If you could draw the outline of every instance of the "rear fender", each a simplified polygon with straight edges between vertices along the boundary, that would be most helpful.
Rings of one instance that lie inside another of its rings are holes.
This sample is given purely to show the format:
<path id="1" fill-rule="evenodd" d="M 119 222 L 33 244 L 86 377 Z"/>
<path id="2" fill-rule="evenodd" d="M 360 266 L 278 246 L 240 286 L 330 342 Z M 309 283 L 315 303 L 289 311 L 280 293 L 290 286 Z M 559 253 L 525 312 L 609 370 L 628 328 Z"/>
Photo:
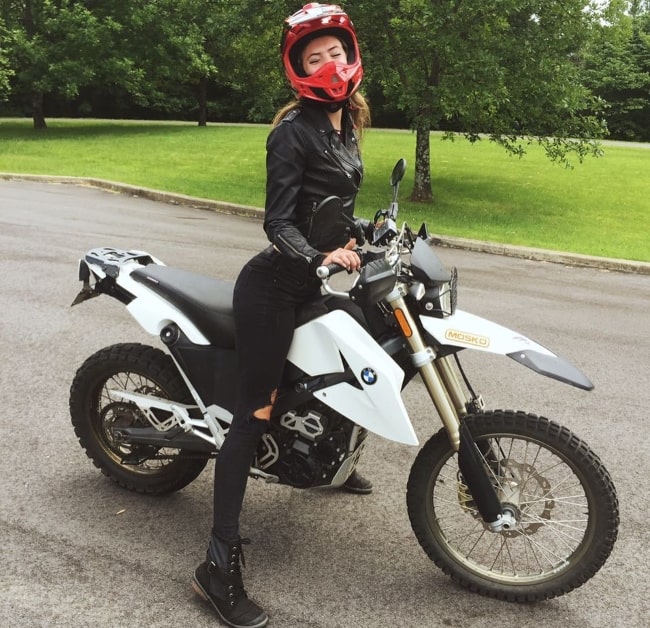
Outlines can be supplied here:
<path id="1" fill-rule="evenodd" d="M 192 343 L 199 345 L 207 346 L 211 343 L 192 322 L 187 316 L 163 298 L 135 281 L 129 280 L 133 288 L 138 287 L 138 295 L 125 307 L 129 312 L 142 327 L 147 332 L 153 335 L 160 335 L 163 328 L 174 322 L 181 329 Z"/>
<path id="2" fill-rule="evenodd" d="M 99 294 L 105 293 L 114 296 L 124 303 L 127 310 L 146 332 L 158 336 L 164 327 L 172 323 L 176 324 L 192 342 L 198 345 L 210 345 L 209 341 L 185 314 L 141 282 L 137 282 L 129 275 L 136 269 L 142 267 L 142 256 L 148 254 L 137 252 L 128 257 L 124 256 L 116 261 L 111 258 L 112 251 L 116 255 L 123 252 L 112 249 L 103 249 L 89 252 L 84 259 L 80 261 L 80 278 L 84 283 L 84 288 L 73 304 L 74 305 Z M 96 279 L 96 284 L 93 288 L 88 285 L 89 278 L 82 277 L 84 263 Z M 102 284 L 117 284 L 122 295 L 129 296 L 121 299 L 114 289 L 102 289 Z M 158 259 L 148 256 L 147 261 L 164 265 Z"/>

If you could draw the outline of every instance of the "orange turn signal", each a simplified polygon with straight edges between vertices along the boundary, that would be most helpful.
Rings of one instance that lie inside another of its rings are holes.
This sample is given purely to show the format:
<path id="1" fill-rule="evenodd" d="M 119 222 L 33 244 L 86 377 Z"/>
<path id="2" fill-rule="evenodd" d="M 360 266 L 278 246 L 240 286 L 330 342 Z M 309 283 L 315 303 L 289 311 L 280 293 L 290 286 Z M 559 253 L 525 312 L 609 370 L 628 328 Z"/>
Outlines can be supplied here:
<path id="1" fill-rule="evenodd" d="M 394 313 L 396 320 L 402 332 L 405 337 L 411 337 L 413 333 L 411 328 L 402 310 L 397 308 Z"/>

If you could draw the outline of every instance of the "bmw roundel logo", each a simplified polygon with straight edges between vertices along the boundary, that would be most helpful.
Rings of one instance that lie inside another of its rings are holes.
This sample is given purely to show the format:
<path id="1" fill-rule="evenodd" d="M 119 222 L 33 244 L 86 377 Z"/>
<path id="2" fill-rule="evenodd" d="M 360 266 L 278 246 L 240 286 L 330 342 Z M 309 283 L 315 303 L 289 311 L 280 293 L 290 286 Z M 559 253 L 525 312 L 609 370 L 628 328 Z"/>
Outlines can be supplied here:
<path id="1" fill-rule="evenodd" d="M 375 371 L 369 367 L 365 367 L 361 372 L 361 377 L 364 383 L 371 385 L 375 384 L 377 381 L 377 375 Z"/>

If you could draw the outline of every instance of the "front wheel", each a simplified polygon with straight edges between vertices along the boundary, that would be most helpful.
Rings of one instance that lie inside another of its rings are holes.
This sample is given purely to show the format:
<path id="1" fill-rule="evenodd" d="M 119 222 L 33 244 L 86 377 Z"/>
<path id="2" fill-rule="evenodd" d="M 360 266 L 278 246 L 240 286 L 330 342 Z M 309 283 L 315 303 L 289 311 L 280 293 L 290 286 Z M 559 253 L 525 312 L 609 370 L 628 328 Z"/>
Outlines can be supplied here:
<path id="1" fill-rule="evenodd" d="M 164 494 L 179 490 L 194 480 L 207 464 L 208 457 L 169 448 L 156 448 L 145 445 L 131 445 L 122 442 L 114 436 L 114 428 L 137 427 L 149 427 L 149 423 L 134 403 L 113 400 L 108 391 L 116 389 L 126 390 L 191 404 L 189 392 L 170 358 L 160 350 L 136 343 L 112 345 L 90 356 L 78 370 L 71 386 L 70 397 L 71 420 L 76 434 L 87 455 L 104 474 L 121 486 L 136 492 L 152 494 Z"/>
<path id="2" fill-rule="evenodd" d="M 608 557 L 616 540 L 619 519 L 616 492 L 608 472 L 589 447 L 569 430 L 545 418 L 520 412 L 495 411 L 469 415 L 465 420 L 480 452 L 504 510 L 514 517 L 515 525 L 500 532 L 491 532 L 480 516 L 458 469 L 457 454 L 452 449 L 445 431 L 441 430 L 428 441 L 416 457 L 408 480 L 407 503 L 411 524 L 420 544 L 430 558 L 457 583 L 477 593 L 513 602 L 530 602 L 553 598 L 579 587 L 596 573 Z"/>

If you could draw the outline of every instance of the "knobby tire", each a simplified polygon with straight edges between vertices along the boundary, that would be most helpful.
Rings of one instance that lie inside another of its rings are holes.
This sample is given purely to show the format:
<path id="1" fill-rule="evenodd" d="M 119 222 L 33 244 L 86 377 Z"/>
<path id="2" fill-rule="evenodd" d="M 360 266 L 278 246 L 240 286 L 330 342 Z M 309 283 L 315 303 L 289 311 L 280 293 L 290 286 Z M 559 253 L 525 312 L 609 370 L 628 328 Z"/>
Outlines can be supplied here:
<path id="1" fill-rule="evenodd" d="M 70 390 L 70 414 L 75 433 L 88 456 L 103 474 L 119 485 L 134 492 L 158 495 L 177 491 L 188 485 L 201 473 L 207 462 L 207 457 L 185 455 L 177 449 L 165 449 L 166 460 L 146 460 L 138 464 L 122 464 L 124 456 L 138 451 L 155 455 L 162 452 L 140 446 L 119 444 L 112 436 L 111 427 L 119 424 L 123 427 L 150 425 L 133 403 L 112 401 L 106 394 L 107 388 L 123 388 L 174 400 L 181 403 L 193 403 L 188 390 L 169 356 L 159 349 L 136 343 L 110 345 L 90 356 L 77 371 Z"/>
<path id="2" fill-rule="evenodd" d="M 609 555 L 616 539 L 619 520 L 617 494 L 609 474 L 595 453 L 567 428 L 545 418 L 521 412 L 499 410 L 469 415 L 465 420 L 480 451 L 484 452 L 484 463 L 502 502 L 511 504 L 518 514 L 518 522 L 513 530 L 495 533 L 488 530 L 475 507 L 468 489 L 458 471 L 457 456 L 451 447 L 446 432 L 442 429 L 424 445 L 413 464 L 408 482 L 407 505 L 412 527 L 421 546 L 434 563 L 459 584 L 475 592 L 506 601 L 531 602 L 553 598 L 579 587 L 599 570 Z"/>

